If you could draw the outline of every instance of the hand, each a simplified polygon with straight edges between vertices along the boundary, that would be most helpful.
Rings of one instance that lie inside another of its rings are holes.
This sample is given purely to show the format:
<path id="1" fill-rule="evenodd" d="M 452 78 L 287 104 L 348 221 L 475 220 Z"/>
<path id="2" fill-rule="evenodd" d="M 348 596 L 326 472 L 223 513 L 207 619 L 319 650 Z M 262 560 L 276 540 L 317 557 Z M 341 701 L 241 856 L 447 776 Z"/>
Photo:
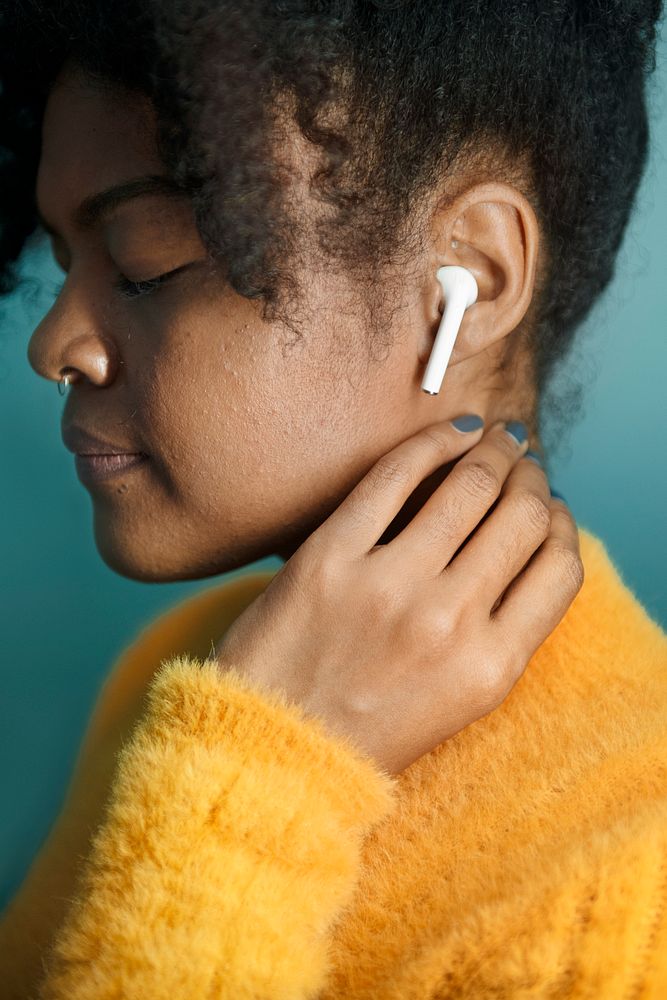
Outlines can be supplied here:
<path id="1" fill-rule="evenodd" d="M 534 652 L 556 627 L 584 582 L 576 522 L 563 502 L 552 498 L 544 471 L 530 459 L 522 459 L 528 444 L 518 445 L 499 422 L 487 430 L 461 434 L 447 421 L 425 427 L 381 457 L 344 500 L 283 565 L 267 587 L 233 623 L 214 650 L 221 671 L 228 664 L 260 686 L 280 691 L 322 721 L 333 734 L 344 734 L 392 775 L 400 772 L 424 754 L 500 705 L 522 674 Z M 407 526 L 389 544 L 375 545 L 421 479 L 469 448 Z"/>

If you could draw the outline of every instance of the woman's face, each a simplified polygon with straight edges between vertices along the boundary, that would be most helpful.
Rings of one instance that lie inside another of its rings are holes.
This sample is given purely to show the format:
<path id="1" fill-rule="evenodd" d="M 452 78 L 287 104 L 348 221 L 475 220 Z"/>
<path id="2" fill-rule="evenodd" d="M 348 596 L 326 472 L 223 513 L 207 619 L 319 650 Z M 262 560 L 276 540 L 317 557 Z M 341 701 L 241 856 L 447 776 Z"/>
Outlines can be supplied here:
<path id="1" fill-rule="evenodd" d="M 95 542 L 106 564 L 125 577 L 154 581 L 197 578 L 220 573 L 278 552 L 286 558 L 344 498 L 380 455 L 425 424 L 466 411 L 456 390 L 455 374 L 446 400 L 419 392 L 424 363 L 411 328 L 411 310 L 420 309 L 419 322 L 424 328 L 424 304 L 404 302 L 400 322 L 407 335 L 397 337 L 380 363 L 370 363 L 363 313 L 342 276 L 318 267 L 300 277 L 305 283 L 305 337 L 298 341 L 284 324 L 261 322 L 259 304 L 238 295 L 205 265 L 205 253 L 186 198 L 158 191 L 119 201 L 82 229 L 76 215 L 83 201 L 119 184 L 166 172 L 154 149 L 152 107 L 146 98 L 123 91 L 104 93 L 73 72 L 62 74 L 51 92 L 45 114 L 36 195 L 39 210 L 51 229 L 53 254 L 67 274 L 61 292 L 31 337 L 28 359 L 39 374 L 57 382 L 66 368 L 72 376 L 62 423 L 76 425 L 126 451 L 146 453 L 148 460 L 109 479 L 86 484 L 93 502 Z M 121 278 L 142 283 L 180 268 L 159 287 L 134 295 L 115 286 Z"/>

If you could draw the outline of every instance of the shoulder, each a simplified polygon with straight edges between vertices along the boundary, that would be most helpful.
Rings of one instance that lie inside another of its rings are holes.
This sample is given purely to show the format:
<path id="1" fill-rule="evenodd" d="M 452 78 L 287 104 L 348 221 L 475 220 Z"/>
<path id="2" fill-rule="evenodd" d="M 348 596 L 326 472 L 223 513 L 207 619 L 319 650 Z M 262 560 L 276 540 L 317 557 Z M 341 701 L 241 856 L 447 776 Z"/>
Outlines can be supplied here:
<path id="1" fill-rule="evenodd" d="M 604 786 L 635 801 L 643 794 L 651 798 L 657 761 L 662 761 L 664 794 L 665 741 L 667 736 L 667 634 L 649 614 L 623 578 L 601 538 L 579 526 L 581 558 L 584 565 L 584 583 L 559 624 L 538 649 L 509 698 L 490 716 L 489 727 L 502 727 L 503 738 L 511 743 L 517 722 L 515 711 L 520 709 L 522 733 L 536 746 L 535 767 L 572 778 L 586 776 L 593 798 Z M 578 810 L 582 803 L 574 803 L 572 809 Z"/>
<path id="2" fill-rule="evenodd" d="M 575 652 L 577 646 L 591 656 L 604 661 L 604 667 L 614 673 L 617 668 L 626 676 L 629 664 L 636 664 L 639 677 L 652 678 L 664 686 L 667 676 L 667 634 L 659 622 L 649 612 L 628 584 L 618 563 L 611 554 L 604 540 L 585 527 L 578 525 L 581 556 L 584 567 L 584 583 L 560 625 L 547 641 L 547 646 L 552 640 L 566 646 L 568 651 Z"/>
<path id="3" fill-rule="evenodd" d="M 594 604 L 600 625 L 612 627 L 618 624 L 618 611 L 629 612 L 632 620 L 628 623 L 644 637 L 656 641 L 659 648 L 667 641 L 667 634 L 660 624 L 653 618 L 627 583 L 625 575 L 616 559 L 611 554 L 605 541 L 589 529 L 579 524 L 578 528 L 581 554 L 587 580 L 585 599 L 590 604 Z"/>

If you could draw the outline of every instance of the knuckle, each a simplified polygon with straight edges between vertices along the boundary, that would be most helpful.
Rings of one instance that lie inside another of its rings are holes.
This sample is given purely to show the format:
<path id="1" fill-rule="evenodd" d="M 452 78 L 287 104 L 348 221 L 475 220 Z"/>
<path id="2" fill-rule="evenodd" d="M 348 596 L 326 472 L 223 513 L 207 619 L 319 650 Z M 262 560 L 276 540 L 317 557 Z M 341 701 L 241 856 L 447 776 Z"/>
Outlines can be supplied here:
<path id="1" fill-rule="evenodd" d="M 504 689 L 502 672 L 495 668 L 488 668 L 483 675 L 476 679 L 474 687 L 474 697 L 478 713 L 485 714 L 493 710 L 502 702 L 504 695 Z"/>
<path id="2" fill-rule="evenodd" d="M 383 457 L 372 467 L 368 474 L 368 481 L 372 491 L 381 491 L 389 487 L 406 485 L 410 480 L 410 467 L 403 461 L 389 457 Z"/>
<path id="3" fill-rule="evenodd" d="M 584 581 L 584 567 L 580 555 L 572 549 L 560 543 L 552 545 L 551 551 L 556 560 L 560 571 L 566 578 L 571 585 L 575 593 L 581 589 Z"/>
<path id="4" fill-rule="evenodd" d="M 324 546 L 311 538 L 307 540 L 291 558 L 289 562 L 292 566 L 294 575 L 298 578 L 300 588 L 303 593 L 314 594 L 321 598 L 332 599 L 339 585 L 340 572 L 336 561 Z"/>
<path id="5" fill-rule="evenodd" d="M 527 489 L 518 489 L 509 494 L 510 501 L 517 507 L 517 512 L 532 531 L 544 537 L 548 533 L 551 523 L 551 508 L 541 497 Z"/>
<path id="6" fill-rule="evenodd" d="M 517 445 L 512 437 L 502 428 L 498 428 L 497 432 L 492 436 L 494 446 L 513 462 L 517 459 Z"/>
<path id="7" fill-rule="evenodd" d="M 456 641 L 458 630 L 458 622 L 455 614 L 442 607 L 426 606 L 418 610 L 413 609 L 411 613 L 403 619 L 402 625 L 403 631 L 402 640 L 411 651 L 412 658 L 416 656 L 425 669 L 439 669 L 443 659 Z"/>
<path id="8" fill-rule="evenodd" d="M 431 604 L 424 604 L 411 618 L 421 642 L 425 640 L 429 646 L 439 648 L 451 637 L 456 628 L 457 622 L 457 616 L 454 604 L 448 607 Z"/>
<path id="9" fill-rule="evenodd" d="M 429 426 L 422 429 L 422 438 L 434 445 L 438 452 L 442 452 L 448 443 L 448 436 L 445 430 L 434 426 Z"/>
<path id="10" fill-rule="evenodd" d="M 496 707 L 503 701 L 513 686 L 516 673 L 516 665 L 512 657 L 508 655 L 501 655 L 497 653 L 495 658 L 486 675 L 484 693 L 490 705 Z"/>
<path id="11" fill-rule="evenodd" d="M 458 537 L 457 520 L 452 515 L 452 510 L 450 506 L 436 506 L 430 514 L 426 523 L 426 528 L 429 538 L 432 543 L 441 543 L 445 541 L 449 541 Z"/>
<path id="12" fill-rule="evenodd" d="M 460 483 L 465 489 L 475 496 L 483 495 L 483 497 L 496 496 L 500 491 L 502 484 L 499 472 L 492 463 L 482 459 L 478 459 L 458 464 L 454 469 L 461 469 L 460 476 Z"/>

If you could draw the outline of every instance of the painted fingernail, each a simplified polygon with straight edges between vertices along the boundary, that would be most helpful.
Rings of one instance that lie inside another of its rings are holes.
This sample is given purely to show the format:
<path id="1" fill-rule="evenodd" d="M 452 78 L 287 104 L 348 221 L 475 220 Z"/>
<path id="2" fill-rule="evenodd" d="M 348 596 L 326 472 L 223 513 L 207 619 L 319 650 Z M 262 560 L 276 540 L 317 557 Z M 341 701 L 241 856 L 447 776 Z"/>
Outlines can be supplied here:
<path id="1" fill-rule="evenodd" d="M 528 449 L 523 456 L 531 459 L 543 469 L 543 463 L 540 455 L 534 451 Z"/>
<path id="2" fill-rule="evenodd" d="M 510 421 L 505 424 L 505 429 L 516 441 L 520 446 L 525 441 L 528 435 L 528 431 L 526 425 L 519 421 Z"/>
<path id="3" fill-rule="evenodd" d="M 567 504 L 567 500 L 559 493 L 551 488 L 550 493 L 551 491 L 551 496 L 562 501 L 566 504 Z"/>
<path id="4" fill-rule="evenodd" d="M 451 420 L 451 424 L 459 431 L 466 432 L 477 430 L 484 425 L 484 421 L 481 416 L 474 414 L 468 414 Z"/>

